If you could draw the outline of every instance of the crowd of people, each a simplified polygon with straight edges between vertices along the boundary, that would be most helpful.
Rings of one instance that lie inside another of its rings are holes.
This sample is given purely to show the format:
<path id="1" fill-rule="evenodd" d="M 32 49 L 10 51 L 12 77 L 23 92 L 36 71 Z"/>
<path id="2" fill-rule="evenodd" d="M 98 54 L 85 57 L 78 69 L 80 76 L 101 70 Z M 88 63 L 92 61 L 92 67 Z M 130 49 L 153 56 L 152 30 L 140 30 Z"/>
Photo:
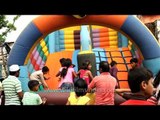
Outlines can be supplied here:
<path id="1" fill-rule="evenodd" d="M 159 94 L 160 87 L 159 83 L 160 73 L 154 79 L 153 73 L 148 69 L 144 67 L 138 65 L 138 58 L 131 58 L 130 63 L 132 68 L 128 72 L 128 79 L 129 89 L 120 89 L 119 81 L 117 74 L 118 70 L 116 61 L 111 61 L 110 65 L 107 61 L 101 61 L 99 64 L 99 69 L 100 75 L 96 76 L 93 76 L 91 71 L 92 65 L 89 60 L 84 61 L 80 67 L 79 71 L 74 70 L 75 65 L 73 64 L 71 59 L 67 58 L 61 58 L 59 61 L 61 65 L 60 69 L 57 72 L 56 77 L 58 77 L 59 84 L 58 85 L 58 89 L 65 90 L 70 90 L 70 94 L 67 101 L 66 105 L 89 105 L 91 99 L 86 94 L 91 92 L 95 94 L 95 105 L 115 105 L 114 98 L 115 100 L 115 92 L 122 96 L 126 101 L 119 105 L 160 105 L 160 99 L 159 101 L 160 92 Z M 49 78 L 46 74 L 49 74 L 49 67 L 45 66 L 40 70 L 34 72 L 29 76 L 30 80 L 28 83 L 29 91 L 23 93 L 21 83 L 18 79 L 20 72 L 20 66 L 14 64 L 9 67 L 9 76 L 2 81 L 2 89 L 1 87 L 2 93 L 2 104 L 7 105 L 45 105 L 47 98 L 41 98 L 37 91 L 48 90 L 48 86 L 46 82 Z"/>

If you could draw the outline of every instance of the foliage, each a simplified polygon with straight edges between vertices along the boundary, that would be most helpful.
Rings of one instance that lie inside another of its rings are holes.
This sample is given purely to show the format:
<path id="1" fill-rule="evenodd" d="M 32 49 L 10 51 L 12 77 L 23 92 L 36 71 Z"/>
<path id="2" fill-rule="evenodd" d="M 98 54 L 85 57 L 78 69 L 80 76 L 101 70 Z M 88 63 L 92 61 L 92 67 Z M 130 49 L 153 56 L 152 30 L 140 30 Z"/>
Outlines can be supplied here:
<path id="1" fill-rule="evenodd" d="M 10 34 L 11 31 L 15 31 L 16 29 L 15 25 L 14 25 L 16 20 L 20 17 L 20 15 L 16 15 L 11 22 L 7 20 L 6 16 L 4 15 L 0 15 L 0 31 L 1 29 L 0 38 L 0 44 L 4 43 L 9 32 Z"/>

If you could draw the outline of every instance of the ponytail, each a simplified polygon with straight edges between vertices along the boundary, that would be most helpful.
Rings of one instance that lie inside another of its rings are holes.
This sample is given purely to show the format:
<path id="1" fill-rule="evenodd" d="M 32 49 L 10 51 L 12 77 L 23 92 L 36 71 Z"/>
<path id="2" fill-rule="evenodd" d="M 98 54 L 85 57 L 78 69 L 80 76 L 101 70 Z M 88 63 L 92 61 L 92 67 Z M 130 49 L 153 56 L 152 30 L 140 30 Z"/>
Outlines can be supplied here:
<path id="1" fill-rule="evenodd" d="M 60 77 L 64 78 L 66 76 L 68 69 L 69 68 L 64 67 L 66 68 L 63 68 L 61 72 Z"/>

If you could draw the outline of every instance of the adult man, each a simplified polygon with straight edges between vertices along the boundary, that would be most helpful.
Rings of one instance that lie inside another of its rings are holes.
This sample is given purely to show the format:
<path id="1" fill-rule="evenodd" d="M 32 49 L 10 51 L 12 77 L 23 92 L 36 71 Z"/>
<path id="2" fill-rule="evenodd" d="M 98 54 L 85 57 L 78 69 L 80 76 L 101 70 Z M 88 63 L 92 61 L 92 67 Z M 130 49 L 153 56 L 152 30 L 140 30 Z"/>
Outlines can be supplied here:
<path id="1" fill-rule="evenodd" d="M 112 76 L 111 76 L 109 72 L 110 68 L 108 62 L 106 61 L 101 61 L 99 65 L 99 70 L 101 74 L 98 76 L 94 77 L 92 81 L 91 82 L 88 87 L 88 91 L 90 91 L 90 90 L 95 88 L 96 89 L 95 93 L 96 95 L 95 100 L 95 104 L 98 105 L 114 105 L 114 94 L 115 88 L 117 84 L 117 80 Z"/>
<path id="2" fill-rule="evenodd" d="M 9 74 L 10 74 L 7 78 L 2 81 L 3 92 L 5 101 L 5 105 L 21 105 L 21 100 L 23 96 L 22 87 L 21 88 L 21 83 L 18 79 L 20 71 L 20 67 L 16 64 L 14 64 L 10 66 L 9 69 Z"/>

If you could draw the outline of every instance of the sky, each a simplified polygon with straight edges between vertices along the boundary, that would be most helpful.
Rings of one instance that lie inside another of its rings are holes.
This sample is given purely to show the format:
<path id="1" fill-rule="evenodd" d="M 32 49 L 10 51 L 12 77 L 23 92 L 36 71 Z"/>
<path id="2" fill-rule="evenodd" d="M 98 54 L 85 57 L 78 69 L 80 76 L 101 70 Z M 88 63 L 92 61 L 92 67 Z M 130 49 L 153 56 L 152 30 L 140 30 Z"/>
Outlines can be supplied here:
<path id="1" fill-rule="evenodd" d="M 16 19 L 15 26 L 17 28 L 16 31 L 12 31 L 9 33 L 8 34 L 6 38 L 6 42 L 15 42 L 18 37 L 28 24 L 35 18 L 39 16 L 40 15 L 21 15 L 18 19 L 17 21 Z M 6 15 L 6 16 L 9 21 L 13 21 L 11 20 L 17 15 Z"/>

